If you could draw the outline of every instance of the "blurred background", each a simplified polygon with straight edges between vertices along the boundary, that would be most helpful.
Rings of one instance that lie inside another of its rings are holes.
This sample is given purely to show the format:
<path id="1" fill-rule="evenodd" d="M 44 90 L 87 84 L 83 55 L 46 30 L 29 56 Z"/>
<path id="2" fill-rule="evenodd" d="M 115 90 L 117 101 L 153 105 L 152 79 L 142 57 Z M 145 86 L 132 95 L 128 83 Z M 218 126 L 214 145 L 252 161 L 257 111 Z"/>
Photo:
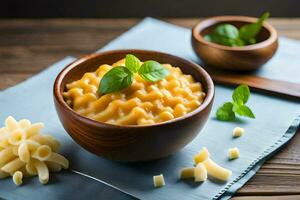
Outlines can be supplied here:
<path id="1" fill-rule="evenodd" d="M 112 18 L 135 17 L 153 16 L 156 17 L 203 17 L 215 15 L 247 15 L 258 16 L 265 11 L 269 11 L 272 15 L 272 17 L 300 17 L 300 0 L 235 0 L 8 0 L 6 1 L 1 1 L 0 12 L 0 18 L 59 18 L 63 17 L 74 18 Z"/>
<path id="2" fill-rule="evenodd" d="M 202 0 L 2 0 L 0 8 L 0 90 L 16 84 L 44 69 L 55 62 L 67 56 L 74 56 L 79 57 L 96 51 L 123 33 L 142 20 L 145 16 L 157 17 L 167 22 L 188 28 L 192 27 L 204 17 L 219 15 L 246 15 L 258 17 L 265 11 L 269 11 L 271 15 L 270 23 L 275 26 L 280 35 L 300 40 L 300 20 L 295 17 L 300 17 L 300 0 Z"/>

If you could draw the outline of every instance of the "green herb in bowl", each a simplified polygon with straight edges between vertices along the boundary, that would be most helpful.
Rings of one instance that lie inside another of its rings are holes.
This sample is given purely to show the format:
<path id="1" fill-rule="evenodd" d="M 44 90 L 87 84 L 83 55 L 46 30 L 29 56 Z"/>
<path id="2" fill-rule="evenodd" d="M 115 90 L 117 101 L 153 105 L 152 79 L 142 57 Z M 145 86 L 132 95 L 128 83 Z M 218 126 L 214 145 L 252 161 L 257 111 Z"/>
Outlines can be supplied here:
<path id="1" fill-rule="evenodd" d="M 266 12 L 258 19 L 256 23 L 248 24 L 245 25 L 239 28 L 239 29 L 235 26 L 231 24 L 221 24 L 216 27 L 212 32 L 204 36 L 204 39 L 208 41 L 227 46 L 244 46 L 254 44 L 257 42 L 256 37 L 259 33 L 262 27 L 263 22 L 270 16 L 269 12 Z"/>

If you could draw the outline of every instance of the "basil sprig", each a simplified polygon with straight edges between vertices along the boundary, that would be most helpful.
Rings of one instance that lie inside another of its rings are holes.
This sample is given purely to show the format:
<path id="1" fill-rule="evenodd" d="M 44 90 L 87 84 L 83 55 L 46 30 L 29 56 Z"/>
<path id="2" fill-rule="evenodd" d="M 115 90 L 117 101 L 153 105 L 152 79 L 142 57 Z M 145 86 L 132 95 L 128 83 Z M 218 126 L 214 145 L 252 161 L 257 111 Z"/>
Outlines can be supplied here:
<path id="1" fill-rule="evenodd" d="M 140 67 L 138 72 L 141 77 L 145 80 L 149 82 L 155 82 L 165 77 L 169 74 L 169 71 L 159 63 L 155 61 L 150 60 L 145 62 L 144 62 L 142 66 Z"/>
<path id="2" fill-rule="evenodd" d="M 217 109 L 216 116 L 218 120 L 225 121 L 232 121 L 236 119 L 236 114 L 242 116 L 248 117 L 251 118 L 255 118 L 255 116 L 249 107 L 245 105 L 250 97 L 250 91 L 248 86 L 246 85 L 239 85 L 234 91 L 232 95 L 232 102 L 227 102 Z"/>
<path id="3" fill-rule="evenodd" d="M 101 94 L 105 94 L 119 91 L 128 87 L 132 84 L 134 78 L 134 74 L 137 73 L 145 80 L 149 82 L 155 82 L 160 80 L 164 78 L 169 74 L 169 70 L 157 62 L 152 60 L 146 61 L 142 64 L 140 60 L 132 54 L 127 54 L 125 60 L 125 66 L 120 66 L 114 67 L 105 74 L 102 78 L 99 85 L 98 92 Z"/>
<path id="4" fill-rule="evenodd" d="M 256 43 L 256 37 L 260 31 L 262 27 L 263 22 L 270 16 L 269 12 L 266 12 L 258 19 L 256 23 L 247 24 L 243 26 L 239 29 L 233 25 L 229 24 L 221 24 L 216 27 L 212 32 L 204 36 L 204 39 L 208 41 L 227 46 L 242 46 L 254 44 Z"/>

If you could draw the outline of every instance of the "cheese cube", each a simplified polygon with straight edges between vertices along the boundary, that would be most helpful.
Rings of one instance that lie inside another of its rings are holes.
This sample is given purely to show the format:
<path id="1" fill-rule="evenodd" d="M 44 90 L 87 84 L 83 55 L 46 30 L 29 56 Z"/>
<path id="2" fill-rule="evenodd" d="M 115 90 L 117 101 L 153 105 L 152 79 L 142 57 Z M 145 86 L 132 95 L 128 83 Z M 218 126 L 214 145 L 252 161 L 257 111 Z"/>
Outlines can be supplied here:
<path id="1" fill-rule="evenodd" d="M 155 188 L 156 187 L 161 187 L 165 185 L 165 183 L 164 179 L 163 174 L 158 175 L 154 176 L 153 175 L 153 180 Z"/>
<path id="2" fill-rule="evenodd" d="M 195 167 L 185 167 L 187 168 L 182 168 L 180 172 L 180 179 L 192 178 L 194 177 L 194 173 Z"/>
<path id="3" fill-rule="evenodd" d="M 234 147 L 236 148 L 231 148 L 228 150 L 228 154 L 230 159 L 235 159 L 239 157 L 240 153 L 238 149 L 239 148 Z"/>
<path id="4" fill-rule="evenodd" d="M 209 153 L 206 147 L 203 147 L 201 151 L 196 155 L 194 156 L 194 160 L 195 164 L 197 164 L 204 161 L 205 160 L 209 157 Z"/>
<path id="5" fill-rule="evenodd" d="M 202 182 L 206 180 L 207 178 L 207 170 L 204 165 L 205 164 L 200 163 L 195 167 L 194 174 L 194 178 L 195 176 L 194 181 L 197 182 Z"/>
<path id="6" fill-rule="evenodd" d="M 233 129 L 233 137 L 239 137 L 243 135 L 245 131 L 243 128 L 237 127 Z"/>

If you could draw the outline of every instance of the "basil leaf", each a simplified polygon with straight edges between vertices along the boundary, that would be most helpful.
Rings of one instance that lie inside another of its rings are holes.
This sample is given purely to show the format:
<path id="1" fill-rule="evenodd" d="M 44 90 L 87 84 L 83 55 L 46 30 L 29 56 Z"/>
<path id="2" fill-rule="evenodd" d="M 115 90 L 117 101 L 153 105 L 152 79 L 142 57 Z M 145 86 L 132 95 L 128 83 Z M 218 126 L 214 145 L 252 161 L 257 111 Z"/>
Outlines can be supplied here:
<path id="1" fill-rule="evenodd" d="M 102 93 L 100 94 L 105 94 L 114 92 L 119 91 L 131 85 L 133 81 L 134 78 L 133 73 L 130 72 L 127 68 L 123 67 L 114 67 L 105 74 L 102 78 L 99 85 L 98 92 Z"/>
<path id="2" fill-rule="evenodd" d="M 233 110 L 236 113 L 241 116 L 245 116 L 251 118 L 255 118 L 255 117 L 251 109 L 245 105 L 241 105 L 234 103 Z"/>
<path id="3" fill-rule="evenodd" d="M 125 63 L 125 67 L 126 67 L 133 73 L 139 72 L 138 71 L 139 69 L 141 64 L 140 60 L 138 58 L 131 54 L 127 54 L 126 56 Z"/>
<path id="4" fill-rule="evenodd" d="M 262 27 L 263 22 L 269 17 L 270 13 L 268 12 L 266 12 L 260 17 L 256 23 L 247 24 L 243 26 L 239 29 L 239 37 L 246 42 L 250 44 L 253 44 L 253 39 L 255 39 L 255 38 L 260 31 Z"/>
<path id="5" fill-rule="evenodd" d="M 238 29 L 234 26 L 230 24 L 220 24 L 222 25 L 218 25 L 215 29 L 214 28 L 213 35 L 216 35 L 221 36 L 227 38 L 234 39 L 238 38 L 239 34 L 239 33 Z"/>
<path id="6" fill-rule="evenodd" d="M 235 103 L 242 105 L 240 104 L 245 104 L 248 100 L 250 96 L 250 91 L 248 86 L 243 84 L 243 85 L 238 86 L 234 91 L 232 95 L 233 102 L 237 102 Z"/>
<path id="7" fill-rule="evenodd" d="M 223 106 L 218 108 L 216 114 L 216 116 L 218 120 L 227 121 L 233 121 L 235 118 L 235 114 L 232 109 L 233 109 L 233 104 L 231 102 L 227 102 L 223 104 Z"/>
<path id="8" fill-rule="evenodd" d="M 239 33 L 238 29 L 234 26 L 230 24 L 220 24 L 222 25 L 218 25 L 210 34 L 204 36 L 204 39 L 211 42 L 217 43 L 222 45 L 231 46 L 243 46 L 244 44 L 244 42 L 243 41 L 239 39 Z"/>
<path id="9" fill-rule="evenodd" d="M 160 80 L 164 78 L 169 74 L 169 70 L 168 70 L 163 66 L 159 63 L 155 61 L 150 60 L 145 62 L 144 62 L 140 68 L 138 72 L 141 77 L 145 80 L 150 82 L 154 82 Z"/>

